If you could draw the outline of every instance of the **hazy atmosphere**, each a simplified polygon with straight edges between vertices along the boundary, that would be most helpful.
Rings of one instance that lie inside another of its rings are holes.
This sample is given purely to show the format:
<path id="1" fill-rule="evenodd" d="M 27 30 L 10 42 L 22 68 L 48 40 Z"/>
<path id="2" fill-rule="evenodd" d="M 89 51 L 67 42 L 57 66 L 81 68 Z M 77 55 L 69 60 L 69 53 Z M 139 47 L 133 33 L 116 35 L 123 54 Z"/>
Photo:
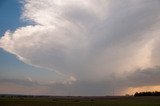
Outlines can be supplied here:
<path id="1" fill-rule="evenodd" d="M 90 96 L 117 95 L 133 94 L 137 91 L 144 91 L 148 90 L 151 91 L 160 90 L 160 11 L 160 0 L 0 0 L 0 94 L 27 94 L 50 95 Z"/>

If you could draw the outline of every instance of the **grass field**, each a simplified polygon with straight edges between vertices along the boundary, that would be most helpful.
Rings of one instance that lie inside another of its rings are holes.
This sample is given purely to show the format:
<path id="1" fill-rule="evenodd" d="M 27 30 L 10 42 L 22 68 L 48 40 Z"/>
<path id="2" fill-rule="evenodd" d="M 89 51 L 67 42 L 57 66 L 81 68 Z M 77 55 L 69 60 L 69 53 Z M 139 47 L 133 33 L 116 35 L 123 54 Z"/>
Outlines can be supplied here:
<path id="1" fill-rule="evenodd" d="M 0 106 L 160 106 L 160 97 L 156 96 L 158 97 L 0 97 Z"/>

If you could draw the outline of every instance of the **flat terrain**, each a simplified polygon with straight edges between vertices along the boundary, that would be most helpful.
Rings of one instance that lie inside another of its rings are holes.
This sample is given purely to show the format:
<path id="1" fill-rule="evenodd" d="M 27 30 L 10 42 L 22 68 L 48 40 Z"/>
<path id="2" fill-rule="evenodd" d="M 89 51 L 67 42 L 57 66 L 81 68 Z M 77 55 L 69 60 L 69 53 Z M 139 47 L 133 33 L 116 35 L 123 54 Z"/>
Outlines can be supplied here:
<path id="1" fill-rule="evenodd" d="M 108 96 L 104 97 L 70 97 L 48 96 L 0 96 L 0 106 L 160 106 L 160 96 L 154 97 L 127 97 L 123 96 L 115 97 Z"/>

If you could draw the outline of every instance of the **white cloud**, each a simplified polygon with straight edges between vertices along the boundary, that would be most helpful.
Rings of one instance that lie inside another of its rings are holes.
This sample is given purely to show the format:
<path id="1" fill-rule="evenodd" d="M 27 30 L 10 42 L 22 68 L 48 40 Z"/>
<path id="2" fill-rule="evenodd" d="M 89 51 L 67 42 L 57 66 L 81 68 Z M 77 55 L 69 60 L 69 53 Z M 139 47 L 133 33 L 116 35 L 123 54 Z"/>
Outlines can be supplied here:
<path id="1" fill-rule="evenodd" d="M 26 78 L 29 80 L 27 81 L 33 82 L 32 78 L 30 77 Z"/>
<path id="2" fill-rule="evenodd" d="M 108 0 L 68 0 L 64 1 L 60 0 L 24 0 L 24 7 L 22 17 L 25 21 L 27 20 L 31 21 L 35 25 L 30 25 L 18 28 L 13 32 L 7 31 L 4 35 L 0 40 L 0 47 L 9 52 L 15 55 L 22 61 L 28 64 L 39 67 L 48 69 L 54 71 L 60 75 L 64 77 L 62 81 L 66 80 L 70 84 L 79 80 L 82 81 L 100 81 L 105 79 L 112 74 L 121 75 L 123 76 L 123 73 L 127 71 L 133 71 L 140 67 L 141 68 L 145 68 L 156 65 L 150 60 L 160 61 L 153 58 L 160 52 L 157 51 L 152 53 L 155 46 L 155 39 L 159 36 L 160 12 L 159 13 L 160 8 L 158 0 L 151 1 L 147 0 L 129 0 L 131 1 L 123 0 L 116 1 Z M 157 47 L 159 47 L 157 43 Z"/>

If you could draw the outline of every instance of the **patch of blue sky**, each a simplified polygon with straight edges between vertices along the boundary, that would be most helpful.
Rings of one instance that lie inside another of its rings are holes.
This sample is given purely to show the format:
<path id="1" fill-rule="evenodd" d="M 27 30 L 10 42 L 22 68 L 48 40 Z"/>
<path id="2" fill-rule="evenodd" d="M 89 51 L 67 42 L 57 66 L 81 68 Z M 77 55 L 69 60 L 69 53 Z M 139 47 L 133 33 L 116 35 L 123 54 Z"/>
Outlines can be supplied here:
<path id="1" fill-rule="evenodd" d="M 53 78 L 55 73 L 48 71 L 47 71 L 44 69 L 37 68 L 24 63 L 17 59 L 16 56 L 12 55 L 1 49 L 0 50 L 0 78 L 24 78 L 28 76 L 31 77 L 37 78 L 37 80 L 44 77 L 45 73 L 47 76 L 47 78 L 44 78 L 45 79 L 51 79 Z M 30 23 L 25 22 L 21 19 L 22 5 L 21 0 L 0 0 L 0 37 L 2 37 L 7 30 L 14 31 L 18 28 L 24 26 L 25 26 Z"/>
<path id="2" fill-rule="evenodd" d="M 20 4 L 20 0 L 0 0 L 0 36 L 3 36 L 4 34 L 7 30 L 14 31 L 19 27 L 24 26 L 27 24 L 27 23 L 21 20 L 22 4 L 21 2 Z"/>

